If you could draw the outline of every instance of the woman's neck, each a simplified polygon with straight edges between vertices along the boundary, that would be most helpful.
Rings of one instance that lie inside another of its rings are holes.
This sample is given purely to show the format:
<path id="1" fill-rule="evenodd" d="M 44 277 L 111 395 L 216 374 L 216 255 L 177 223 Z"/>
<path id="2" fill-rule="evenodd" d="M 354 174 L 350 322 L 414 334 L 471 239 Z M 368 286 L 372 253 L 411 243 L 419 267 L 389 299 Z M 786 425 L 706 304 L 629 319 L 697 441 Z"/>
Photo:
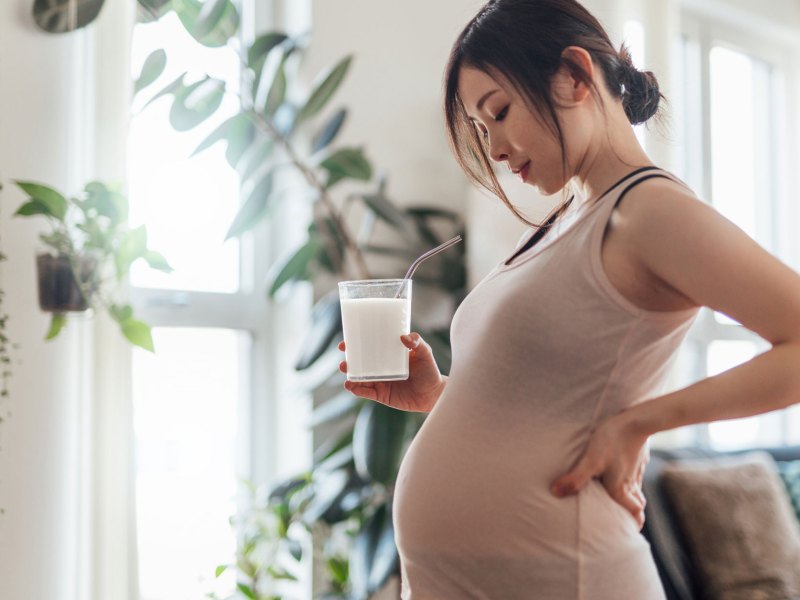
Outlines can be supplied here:
<path id="1" fill-rule="evenodd" d="M 610 109 L 608 116 L 608 127 L 598 128 L 598 133 L 590 144 L 572 181 L 572 185 L 577 195 L 576 200 L 584 201 L 595 198 L 636 168 L 654 165 L 641 146 L 620 105 L 619 110 Z"/>

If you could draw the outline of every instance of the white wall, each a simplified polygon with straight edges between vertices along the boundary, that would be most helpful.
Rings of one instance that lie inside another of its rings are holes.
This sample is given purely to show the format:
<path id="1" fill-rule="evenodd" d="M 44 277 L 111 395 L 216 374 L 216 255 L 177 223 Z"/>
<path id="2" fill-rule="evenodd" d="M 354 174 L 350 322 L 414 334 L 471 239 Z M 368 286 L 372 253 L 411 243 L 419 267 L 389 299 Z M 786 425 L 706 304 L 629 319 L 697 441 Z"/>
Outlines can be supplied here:
<path id="1" fill-rule="evenodd" d="M 108 516 L 96 499 L 104 486 L 125 494 L 125 473 L 120 473 L 110 453 L 92 453 L 98 438 L 115 432 L 92 429 L 99 415 L 93 398 L 104 400 L 105 424 L 112 423 L 122 382 L 113 378 L 114 366 L 107 361 L 92 373 L 95 340 L 103 340 L 106 326 L 84 317 L 71 321 L 56 341 L 44 342 L 49 318 L 37 308 L 34 262 L 38 234 L 44 223 L 10 217 L 25 197 L 11 183 L 11 179 L 37 180 L 72 194 L 90 177 L 120 178 L 125 135 L 129 76 L 125 69 L 111 69 L 112 76 L 102 82 L 111 92 L 95 100 L 95 69 L 106 68 L 128 52 L 124 13 L 129 7 L 128 3 L 108 2 L 94 26 L 69 34 L 52 35 L 39 30 L 32 21 L 30 0 L 8 0 L 0 4 L 0 179 L 5 187 L 0 196 L 2 249 L 10 258 L 2 267 L 2 286 L 6 290 L 5 309 L 10 316 L 8 335 L 17 345 L 9 398 L 0 408 L 11 415 L 0 427 L 0 537 L 0 599 L 13 600 L 40 598 L 71 600 L 87 597 L 97 573 L 86 572 L 87 558 L 100 544 L 91 537 L 105 535 L 92 525 Z M 119 545 L 115 555 L 126 558 L 121 524 L 115 519 L 106 533 Z M 115 567 L 114 557 L 104 556 L 101 570 L 125 587 L 126 581 Z M 91 479 L 87 466 L 96 460 L 117 476 Z M 92 61 L 94 45 L 104 48 Z"/>
<path id="2" fill-rule="evenodd" d="M 76 479 L 78 452 L 74 434 L 79 417 L 78 403 L 80 328 L 69 327 L 63 340 L 47 345 L 43 340 L 48 321 L 36 305 L 34 259 L 36 236 L 35 224 L 9 217 L 24 197 L 9 185 L 12 178 L 39 180 L 63 187 L 73 182 L 74 120 L 77 99 L 73 83 L 80 50 L 75 37 L 50 36 L 36 29 L 29 14 L 32 4 L 26 0 L 0 2 L 0 176 L 5 187 L 2 193 L 2 246 L 9 259 L 3 266 L 2 283 L 6 291 L 5 308 L 10 315 L 8 335 L 18 344 L 10 387 L 11 396 L 2 408 L 13 415 L 0 426 L 0 505 L 6 511 L 0 518 L 0 597 L 10 600 L 33 598 L 67 599 L 74 598 L 78 483 Z"/>

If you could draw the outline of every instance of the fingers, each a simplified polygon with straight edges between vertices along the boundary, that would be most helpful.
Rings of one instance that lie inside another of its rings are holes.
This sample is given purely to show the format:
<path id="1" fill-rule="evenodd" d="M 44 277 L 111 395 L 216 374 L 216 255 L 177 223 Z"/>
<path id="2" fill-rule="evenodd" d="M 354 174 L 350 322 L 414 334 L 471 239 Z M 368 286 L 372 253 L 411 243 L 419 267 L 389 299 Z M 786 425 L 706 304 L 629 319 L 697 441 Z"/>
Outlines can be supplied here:
<path id="1" fill-rule="evenodd" d="M 346 380 L 344 384 L 345 388 L 356 396 L 371 400 L 377 400 L 378 396 L 376 389 L 374 388 L 374 384 L 366 384 L 362 382 L 354 382 Z"/>
<path id="2" fill-rule="evenodd" d="M 345 361 L 341 361 L 339 364 L 339 370 L 343 373 L 347 373 L 347 362 Z"/>
<path id="3" fill-rule="evenodd" d="M 409 359 L 425 359 L 432 358 L 432 352 L 431 348 L 422 338 L 419 333 L 411 332 L 412 333 L 400 336 L 401 342 L 410 350 Z"/>
<path id="4" fill-rule="evenodd" d="M 626 489 L 612 496 L 614 500 L 628 510 L 637 522 L 639 529 L 643 527 L 645 519 L 645 513 L 646 499 L 641 489 L 635 484 L 629 484 Z"/>
<path id="5" fill-rule="evenodd" d="M 345 351 L 345 343 L 344 341 L 340 341 L 338 345 L 338 349 L 341 351 Z"/>
<path id="6" fill-rule="evenodd" d="M 593 473 L 586 465 L 586 463 L 580 462 L 573 470 L 559 478 L 552 484 L 551 491 L 555 496 L 560 497 L 571 495 L 580 492 L 593 477 Z"/>

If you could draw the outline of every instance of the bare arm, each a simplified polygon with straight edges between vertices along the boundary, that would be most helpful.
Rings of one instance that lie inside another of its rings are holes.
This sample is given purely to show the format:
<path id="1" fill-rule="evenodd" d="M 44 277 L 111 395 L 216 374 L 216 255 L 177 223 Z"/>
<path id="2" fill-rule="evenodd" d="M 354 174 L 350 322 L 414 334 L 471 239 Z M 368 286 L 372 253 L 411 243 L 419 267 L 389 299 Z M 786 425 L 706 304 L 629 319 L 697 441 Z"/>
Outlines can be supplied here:
<path id="1" fill-rule="evenodd" d="M 659 186 L 655 192 L 630 198 L 623 214 L 631 241 L 639 251 L 642 262 L 651 272 L 697 304 L 723 312 L 771 343 L 772 349 L 735 368 L 680 390 L 633 407 L 624 413 L 634 428 L 644 435 L 687 425 L 751 416 L 783 408 L 800 401 L 800 276 L 763 249 L 748 236 L 708 206 L 688 195 L 684 196 Z"/>
<path id="2" fill-rule="evenodd" d="M 676 192 L 674 186 L 654 185 L 637 187 L 623 204 L 614 227 L 631 254 L 641 262 L 639 266 L 697 306 L 707 306 L 728 315 L 772 344 L 770 350 L 735 368 L 682 389 L 638 404 L 599 423 L 591 434 L 584 453 L 570 471 L 553 481 L 552 490 L 558 497 L 577 493 L 593 478 L 600 479 L 608 493 L 643 525 L 645 499 L 640 488 L 647 456 L 646 439 L 654 433 L 687 425 L 751 416 L 787 407 L 800 399 L 800 277 L 714 210 L 690 195 Z"/>

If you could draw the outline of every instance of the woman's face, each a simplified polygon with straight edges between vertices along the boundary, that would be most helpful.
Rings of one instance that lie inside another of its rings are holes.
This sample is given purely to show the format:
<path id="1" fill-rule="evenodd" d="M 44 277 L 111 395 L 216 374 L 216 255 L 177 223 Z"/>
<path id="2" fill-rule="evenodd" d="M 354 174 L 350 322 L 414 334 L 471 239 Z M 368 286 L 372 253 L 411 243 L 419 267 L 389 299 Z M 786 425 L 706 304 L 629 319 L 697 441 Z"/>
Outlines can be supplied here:
<path id="1" fill-rule="evenodd" d="M 557 139 L 540 117 L 529 109 L 527 104 L 515 89 L 505 81 L 499 82 L 484 71 L 464 66 L 459 73 L 459 94 L 470 117 L 487 145 L 487 153 L 492 160 L 505 164 L 524 182 L 537 187 L 544 195 L 551 195 L 561 190 L 570 178 L 569 170 L 564 174 L 561 148 Z M 570 140 L 565 140 L 568 149 Z"/>

